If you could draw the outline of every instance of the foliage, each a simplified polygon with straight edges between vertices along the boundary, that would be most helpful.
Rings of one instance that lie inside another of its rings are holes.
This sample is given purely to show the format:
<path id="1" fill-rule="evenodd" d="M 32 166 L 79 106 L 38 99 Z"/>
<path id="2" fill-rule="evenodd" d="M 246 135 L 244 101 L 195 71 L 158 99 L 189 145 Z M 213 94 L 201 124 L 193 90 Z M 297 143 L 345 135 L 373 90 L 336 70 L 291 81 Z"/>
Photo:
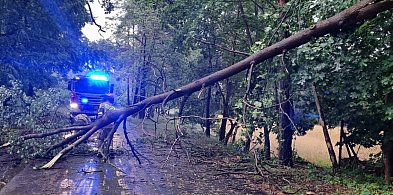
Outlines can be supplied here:
<path id="1" fill-rule="evenodd" d="M 299 60 L 306 62 L 299 70 L 299 74 L 303 77 L 298 77 L 297 81 L 301 84 L 308 82 L 316 83 L 317 87 L 322 95 L 322 105 L 327 117 L 328 124 L 332 126 L 338 125 L 341 119 L 345 121 L 351 134 L 349 138 L 351 142 L 360 144 L 369 147 L 373 145 L 381 143 L 381 132 L 389 128 L 386 123 L 390 116 L 389 111 L 391 107 L 386 104 L 385 99 L 386 95 L 391 93 L 390 80 L 392 59 L 391 61 L 391 46 L 389 40 L 391 36 L 391 20 L 392 13 L 387 12 L 382 14 L 373 20 L 365 23 L 358 28 L 354 34 L 342 34 L 327 36 L 323 38 L 305 45 L 298 50 L 300 54 Z"/>
<path id="2" fill-rule="evenodd" d="M 353 169 L 352 168 L 341 170 L 339 174 L 335 176 L 330 176 L 326 178 L 331 182 L 344 185 L 350 188 L 354 189 L 356 194 L 365 194 L 363 195 L 372 194 L 391 194 L 393 191 L 393 186 L 385 184 L 382 176 L 371 173 L 366 173 L 363 169 L 359 168 Z"/>
<path id="3" fill-rule="evenodd" d="M 10 142 L 11 146 L 9 152 L 17 155 L 23 159 L 38 156 L 42 156 L 46 155 L 44 149 L 58 141 L 61 137 L 57 136 L 49 137 L 45 139 L 35 139 L 24 141 L 19 139 L 21 135 L 29 133 L 40 133 L 63 127 L 68 124 L 67 116 L 68 112 L 64 110 L 68 94 L 65 90 L 58 88 L 50 88 L 46 90 L 36 90 L 36 96 L 32 97 L 28 96 L 23 92 L 21 84 L 19 81 L 11 81 L 13 87 L 9 88 L 2 86 L 0 88 L 0 119 L 1 123 L 0 130 L 0 143 Z"/>
<path id="4" fill-rule="evenodd" d="M 82 40 L 81 28 L 88 21 L 89 16 L 85 7 L 86 2 L 82 0 L 74 1 L 62 1 L 34 0 L 30 1 L 18 0 L 0 0 L 0 7 L 0 43 L 1 47 L 0 52 L 0 66 L 3 71 L 0 74 L 0 85 L 11 86 L 7 81 L 13 79 L 21 80 L 25 87 L 30 83 L 34 86 L 40 88 L 48 88 L 55 84 L 57 80 L 52 78 L 52 72 L 60 72 L 63 76 L 70 70 L 78 70 L 91 58 L 89 50 Z"/>

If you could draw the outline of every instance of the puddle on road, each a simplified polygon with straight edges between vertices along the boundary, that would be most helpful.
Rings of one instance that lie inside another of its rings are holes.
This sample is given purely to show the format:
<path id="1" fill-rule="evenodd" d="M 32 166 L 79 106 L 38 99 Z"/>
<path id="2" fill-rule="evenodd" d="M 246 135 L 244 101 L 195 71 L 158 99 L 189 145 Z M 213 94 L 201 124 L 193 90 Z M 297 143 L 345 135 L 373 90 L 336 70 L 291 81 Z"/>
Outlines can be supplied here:
<path id="1" fill-rule="evenodd" d="M 75 174 L 69 174 L 71 171 L 68 169 L 64 171 L 64 175 L 72 176 L 63 179 L 60 183 L 61 194 L 67 195 L 70 194 L 100 194 L 101 178 L 102 177 L 100 173 L 102 172 L 99 163 L 96 159 L 91 158 L 77 168 L 78 172 Z"/>

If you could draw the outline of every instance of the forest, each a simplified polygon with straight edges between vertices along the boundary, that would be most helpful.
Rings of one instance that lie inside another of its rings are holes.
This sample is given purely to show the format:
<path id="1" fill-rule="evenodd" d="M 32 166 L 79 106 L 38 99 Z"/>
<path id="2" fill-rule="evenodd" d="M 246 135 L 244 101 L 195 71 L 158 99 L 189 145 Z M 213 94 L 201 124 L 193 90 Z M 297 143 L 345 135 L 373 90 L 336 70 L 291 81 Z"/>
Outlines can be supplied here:
<path id="1" fill-rule="evenodd" d="M 323 168 L 332 177 L 336 176 L 343 186 L 346 176 L 368 172 L 363 185 L 347 185 L 356 194 L 392 194 L 393 158 L 393 0 L 344 0 L 340 2 L 329 0 L 199 0 L 76 0 L 72 1 L 50 0 L 0 0 L 0 155 L 12 156 L 22 164 L 44 158 L 42 165 L 29 168 L 47 172 L 63 159 L 78 153 L 88 141 L 99 132 L 107 132 L 97 152 L 102 157 L 103 163 L 112 158 L 110 148 L 118 132 L 124 134 L 125 143 L 140 164 L 147 156 L 138 149 L 138 141 L 128 138 L 127 123 L 154 123 L 154 133 L 161 125 L 174 136 L 167 147 L 169 157 L 177 144 L 188 157 L 186 144 L 188 127 L 196 126 L 203 137 L 226 149 L 235 150 L 236 154 L 250 158 L 255 172 L 262 177 L 269 171 L 267 165 L 295 171 L 303 161 L 293 148 L 295 137 L 307 135 L 316 126 L 321 126 L 325 149 L 330 157 L 329 166 Z M 70 119 L 70 80 L 77 75 L 86 74 L 92 71 L 102 71 L 109 75 L 113 84 L 114 109 L 107 112 L 100 118 L 82 123 L 73 123 Z M 81 31 L 87 23 L 94 25 L 99 33 L 111 33 L 109 38 L 92 41 Z M 358 159 L 355 149 L 358 145 L 367 148 L 377 147 L 382 150 L 366 160 Z M 96 18 L 94 4 L 110 16 L 110 25 Z M 328 135 L 332 128 L 340 128 L 340 140 L 335 144 Z M 278 143 L 277 152 L 273 152 L 272 140 Z M 7 186 L 5 180 L 0 179 L 0 187 Z M 307 194 L 299 189 L 292 194 Z M 340 148 L 339 153 L 334 150 L 335 145 Z M 156 141 L 162 138 L 154 135 Z M 342 153 L 349 153 L 347 159 Z M 143 130 L 136 127 L 133 131 Z"/>

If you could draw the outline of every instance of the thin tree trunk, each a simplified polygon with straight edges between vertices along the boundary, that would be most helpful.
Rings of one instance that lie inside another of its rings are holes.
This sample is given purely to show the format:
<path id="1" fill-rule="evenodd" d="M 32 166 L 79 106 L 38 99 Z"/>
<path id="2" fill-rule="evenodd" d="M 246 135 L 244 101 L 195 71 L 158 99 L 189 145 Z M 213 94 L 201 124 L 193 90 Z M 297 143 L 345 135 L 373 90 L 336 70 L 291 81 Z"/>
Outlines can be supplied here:
<path id="1" fill-rule="evenodd" d="M 139 88 L 141 80 L 141 79 L 139 75 L 141 74 L 141 70 L 142 69 L 138 68 L 137 78 L 135 83 L 135 87 L 133 100 L 133 104 L 135 104 L 139 102 Z"/>
<path id="2" fill-rule="evenodd" d="M 331 141 L 328 131 L 325 119 L 324 114 L 322 110 L 320 102 L 316 89 L 315 85 L 312 86 L 312 87 L 316 105 L 320 118 L 320 125 L 322 126 L 326 144 L 327 146 L 328 151 L 333 168 L 337 168 L 338 166 L 335 153 Z"/>
<path id="3" fill-rule="evenodd" d="M 253 133 L 254 132 L 249 129 L 244 129 L 247 131 L 248 131 L 246 135 L 246 139 L 244 145 L 243 152 L 249 152 L 250 150 L 252 139 Z"/>
<path id="4" fill-rule="evenodd" d="M 207 92 L 206 105 L 205 112 L 205 116 L 206 118 L 210 118 L 210 108 L 211 92 L 211 86 L 209 86 Z M 210 119 L 206 119 L 205 122 L 205 135 L 208 137 L 210 137 L 211 131 L 210 133 L 211 129 L 211 121 Z"/>
<path id="5" fill-rule="evenodd" d="M 248 22 L 244 12 L 244 7 L 243 9 L 242 1 L 240 0 L 238 0 L 239 11 L 241 15 L 241 17 L 244 23 L 246 34 L 247 35 L 249 48 L 251 48 L 253 44 L 252 36 L 250 30 Z"/>
<path id="6" fill-rule="evenodd" d="M 128 75 L 127 80 L 127 105 L 131 105 L 130 98 L 130 80 Z"/>
<path id="7" fill-rule="evenodd" d="M 384 171 L 384 178 L 386 183 L 388 184 L 392 184 L 393 168 L 393 141 L 389 140 L 387 141 L 384 140 L 381 148 L 383 153 Z"/>
<path id="8" fill-rule="evenodd" d="M 205 117 L 207 118 L 205 121 L 205 135 L 208 137 L 210 137 L 211 131 L 211 120 L 209 119 L 210 117 L 210 112 L 211 94 L 211 87 L 210 85 L 207 89 L 207 93 L 206 96 L 207 96 L 206 100 Z M 211 50 L 211 46 L 209 44 L 208 49 L 208 56 L 209 70 L 212 70 L 213 64 L 212 60 L 213 58 Z M 212 42 L 215 43 L 215 41 Z"/>
<path id="9" fill-rule="evenodd" d="M 343 142 L 345 145 L 347 152 L 349 158 L 352 159 L 352 154 L 349 144 L 347 143 L 347 139 L 345 133 L 343 135 Z"/>
<path id="10" fill-rule="evenodd" d="M 179 110 L 178 117 L 181 117 L 183 114 L 184 108 L 187 101 L 189 97 L 189 95 L 185 95 L 182 100 L 180 105 Z M 185 120 L 181 119 L 181 123 L 183 123 L 183 121 Z"/>
<path id="11" fill-rule="evenodd" d="M 271 159 L 270 142 L 270 136 L 269 138 L 270 131 L 269 127 L 266 123 L 263 128 L 264 128 L 264 156 L 265 160 L 269 160 Z"/>
<path id="12" fill-rule="evenodd" d="M 230 137 L 233 135 L 235 127 L 236 127 L 237 123 L 232 121 L 233 120 L 229 120 L 230 122 L 230 128 L 228 132 L 225 137 L 224 141 L 224 145 L 227 145 Z"/>
<path id="13" fill-rule="evenodd" d="M 342 147 L 344 143 L 343 144 L 344 128 L 344 121 L 341 120 L 340 123 L 340 139 L 339 150 L 338 165 L 341 166 L 342 156 Z"/>
<path id="14" fill-rule="evenodd" d="M 232 136 L 232 142 L 230 143 L 234 144 L 236 140 L 236 136 L 237 134 L 238 128 L 236 128 L 236 125 Z"/>
<path id="15" fill-rule="evenodd" d="M 146 34 L 143 34 L 142 43 L 143 41 L 143 58 L 142 71 L 142 75 L 140 89 L 140 98 L 139 96 L 140 101 L 143 101 L 146 97 L 146 89 L 147 71 L 147 66 L 148 62 L 147 58 L 147 39 Z M 145 116 L 146 109 L 142 109 L 139 113 L 139 119 L 143 119 Z"/>
<path id="16" fill-rule="evenodd" d="M 228 79 L 226 79 L 226 93 L 224 97 L 223 98 L 223 117 L 220 128 L 219 133 L 219 141 L 223 141 L 225 139 L 225 135 L 226 131 L 227 123 L 230 111 L 229 103 L 229 99 L 231 98 L 232 85 L 230 80 Z"/>
<path id="17" fill-rule="evenodd" d="M 225 100 L 224 104 L 223 113 L 223 117 L 219 131 L 219 141 L 223 141 L 225 138 L 225 136 L 227 124 L 228 119 L 227 119 L 229 116 L 229 106 L 227 102 Z"/>

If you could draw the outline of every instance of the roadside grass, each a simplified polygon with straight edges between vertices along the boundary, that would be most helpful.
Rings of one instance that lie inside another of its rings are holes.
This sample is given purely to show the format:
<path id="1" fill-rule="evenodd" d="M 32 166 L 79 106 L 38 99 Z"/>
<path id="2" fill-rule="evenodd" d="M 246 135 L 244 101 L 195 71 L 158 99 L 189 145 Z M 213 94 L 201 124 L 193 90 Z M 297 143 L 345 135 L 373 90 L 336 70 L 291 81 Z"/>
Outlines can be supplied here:
<path id="1" fill-rule="evenodd" d="M 379 194 L 388 195 L 393 194 L 393 186 L 385 183 L 382 175 L 365 171 L 362 167 L 357 167 L 353 168 L 350 167 L 339 170 L 339 173 L 333 176 L 327 176 L 327 180 L 332 183 L 336 183 L 344 185 L 354 190 L 356 194 L 368 195 L 375 194 Z"/>
<path id="2" fill-rule="evenodd" d="M 393 185 L 387 185 L 384 181 L 383 175 L 375 173 L 375 171 L 366 170 L 365 166 L 354 165 L 341 168 L 342 169 L 337 170 L 336 174 L 331 174 L 334 172 L 330 166 L 322 166 L 314 164 L 310 164 L 307 168 L 307 178 L 314 180 L 322 179 L 329 183 L 334 184 L 339 184 L 347 187 L 353 190 L 353 194 L 370 195 L 376 194 L 381 195 L 389 195 L 393 194 Z"/>

